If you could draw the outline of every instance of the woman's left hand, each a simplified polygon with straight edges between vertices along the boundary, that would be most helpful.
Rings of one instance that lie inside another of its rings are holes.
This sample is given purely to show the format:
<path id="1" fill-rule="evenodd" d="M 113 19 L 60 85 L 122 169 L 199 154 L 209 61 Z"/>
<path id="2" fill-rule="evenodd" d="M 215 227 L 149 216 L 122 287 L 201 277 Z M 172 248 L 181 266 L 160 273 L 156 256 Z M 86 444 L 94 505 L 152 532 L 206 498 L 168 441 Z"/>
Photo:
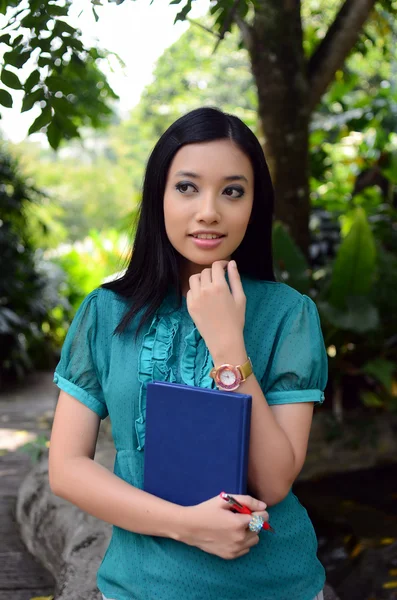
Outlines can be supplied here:
<path id="1" fill-rule="evenodd" d="M 230 352 L 235 356 L 241 356 L 242 361 L 246 358 L 243 333 L 245 321 L 246 299 L 237 267 L 235 261 L 224 261 L 215 261 L 211 268 L 204 269 L 201 273 L 193 275 L 189 279 L 190 288 L 187 294 L 187 305 L 189 313 L 215 361 L 217 357 L 230 357 L 230 363 L 233 359 Z M 231 292 L 225 277 L 225 268 L 227 268 Z"/>

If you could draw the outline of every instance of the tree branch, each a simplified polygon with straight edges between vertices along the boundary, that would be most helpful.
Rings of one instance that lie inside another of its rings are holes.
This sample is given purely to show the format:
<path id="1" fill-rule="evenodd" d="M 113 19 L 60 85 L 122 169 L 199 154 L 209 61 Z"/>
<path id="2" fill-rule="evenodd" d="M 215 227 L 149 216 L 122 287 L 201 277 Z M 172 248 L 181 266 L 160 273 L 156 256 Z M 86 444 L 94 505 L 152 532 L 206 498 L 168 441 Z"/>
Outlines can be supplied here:
<path id="1" fill-rule="evenodd" d="M 333 79 L 337 70 L 341 67 L 357 40 L 360 32 L 371 11 L 375 4 L 376 0 L 345 0 L 323 40 L 319 44 L 308 63 L 309 97 L 309 109 L 311 113 Z"/>
<path id="2" fill-rule="evenodd" d="M 190 18 L 185 19 L 191 24 L 196 26 L 209 33 L 219 39 L 220 35 L 216 32 L 200 23 Z"/>
<path id="3" fill-rule="evenodd" d="M 249 52 L 252 42 L 252 29 L 250 25 L 243 19 L 238 15 L 235 16 L 235 21 L 238 26 L 240 30 L 241 35 L 246 48 Z"/>

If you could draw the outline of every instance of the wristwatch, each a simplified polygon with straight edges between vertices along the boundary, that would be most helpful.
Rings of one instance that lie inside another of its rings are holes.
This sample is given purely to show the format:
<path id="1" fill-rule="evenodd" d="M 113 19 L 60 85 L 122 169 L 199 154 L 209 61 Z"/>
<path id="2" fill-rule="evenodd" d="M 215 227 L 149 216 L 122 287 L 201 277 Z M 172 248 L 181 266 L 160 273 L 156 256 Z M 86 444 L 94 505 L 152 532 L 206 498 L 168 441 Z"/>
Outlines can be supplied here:
<path id="1" fill-rule="evenodd" d="M 252 364 L 250 358 L 249 358 L 244 364 L 235 366 L 230 364 L 225 364 L 212 368 L 209 374 L 215 381 L 218 388 L 225 391 L 235 391 L 240 385 L 243 382 L 253 373 Z"/>

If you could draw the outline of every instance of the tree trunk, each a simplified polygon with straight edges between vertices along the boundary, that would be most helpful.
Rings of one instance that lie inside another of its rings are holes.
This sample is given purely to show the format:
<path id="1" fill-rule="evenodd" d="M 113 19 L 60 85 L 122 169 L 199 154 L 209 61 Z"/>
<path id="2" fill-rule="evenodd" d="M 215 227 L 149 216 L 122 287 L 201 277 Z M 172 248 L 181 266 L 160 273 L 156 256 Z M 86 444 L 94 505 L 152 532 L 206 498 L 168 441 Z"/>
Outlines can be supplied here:
<path id="1" fill-rule="evenodd" d="M 259 0 L 256 8 L 251 30 L 249 49 L 253 72 L 257 86 L 259 102 L 259 114 L 264 136 L 264 149 L 271 173 L 275 190 L 275 216 L 288 226 L 290 233 L 303 252 L 307 255 L 309 242 L 309 230 L 308 226 L 310 205 L 309 196 L 308 128 L 309 120 L 308 97 L 309 90 L 302 41 L 302 30 L 300 12 L 300 3 L 296 0 Z"/>

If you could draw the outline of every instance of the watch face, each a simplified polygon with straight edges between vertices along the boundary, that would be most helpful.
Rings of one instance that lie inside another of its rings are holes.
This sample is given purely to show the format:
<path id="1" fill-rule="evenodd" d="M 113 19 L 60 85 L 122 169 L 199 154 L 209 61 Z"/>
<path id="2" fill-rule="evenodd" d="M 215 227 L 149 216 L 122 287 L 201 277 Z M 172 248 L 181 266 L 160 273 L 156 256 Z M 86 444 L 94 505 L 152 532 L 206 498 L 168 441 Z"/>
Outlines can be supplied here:
<path id="1" fill-rule="evenodd" d="M 232 365 L 224 365 L 219 368 L 216 377 L 216 383 L 218 387 L 224 390 L 232 391 L 238 388 L 241 382 L 241 375 L 238 369 L 237 369 Z"/>
<path id="2" fill-rule="evenodd" d="M 222 373 L 221 371 L 219 378 L 222 384 L 226 386 L 234 385 L 236 381 L 236 377 L 234 372 L 230 370 L 225 369 Z"/>

